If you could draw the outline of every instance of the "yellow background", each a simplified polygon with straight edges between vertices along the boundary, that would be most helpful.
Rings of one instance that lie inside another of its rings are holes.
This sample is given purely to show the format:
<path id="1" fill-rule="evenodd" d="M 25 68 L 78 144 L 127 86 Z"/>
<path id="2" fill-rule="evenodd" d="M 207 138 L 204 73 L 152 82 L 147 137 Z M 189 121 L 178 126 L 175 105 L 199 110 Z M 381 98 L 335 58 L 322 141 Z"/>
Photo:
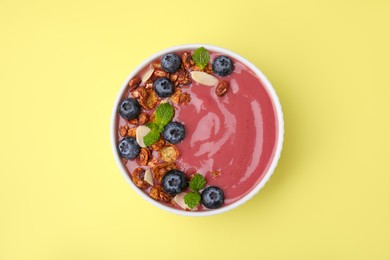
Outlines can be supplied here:
<path id="1" fill-rule="evenodd" d="M 390 259 L 390 180 L 389 139 L 390 127 L 390 1 L 384 1 L 178 1 L 17 1 L 7 0 L 0 3 L 0 259 L 68 260 L 149 259 Z M 263 71 L 273 84 L 280 98 L 285 116 L 285 143 L 280 162 L 270 181 L 256 197 L 244 205 L 226 214 L 204 218 L 191 218 L 173 215 L 152 206 L 134 192 L 121 175 L 113 157 L 109 137 L 111 109 L 115 98 L 125 78 L 143 59 L 164 48 L 183 43 L 207 43 L 231 49 L 249 59 Z"/>

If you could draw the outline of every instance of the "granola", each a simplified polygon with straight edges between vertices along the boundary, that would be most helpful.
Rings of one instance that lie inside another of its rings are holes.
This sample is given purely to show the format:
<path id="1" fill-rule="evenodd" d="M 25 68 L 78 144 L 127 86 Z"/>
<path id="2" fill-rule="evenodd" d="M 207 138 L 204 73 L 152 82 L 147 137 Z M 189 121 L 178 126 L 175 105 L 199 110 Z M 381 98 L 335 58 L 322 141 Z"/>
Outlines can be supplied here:
<path id="1" fill-rule="evenodd" d="M 140 96 L 138 100 L 139 100 L 139 103 L 144 109 L 149 110 L 153 109 L 157 104 L 158 100 L 158 98 L 154 90 L 152 89 L 148 89 L 142 88 L 140 89 L 139 90 Z"/>
<path id="2" fill-rule="evenodd" d="M 160 151 L 165 145 L 165 139 L 161 137 L 160 138 L 155 144 L 151 145 L 152 150 L 156 151 Z"/>
<path id="3" fill-rule="evenodd" d="M 147 123 L 149 118 L 149 115 L 148 114 L 143 112 L 144 113 L 140 113 L 138 117 L 138 123 L 139 125 L 143 125 Z"/>
<path id="4" fill-rule="evenodd" d="M 172 196 L 171 196 L 164 192 L 163 188 L 160 186 L 157 185 L 152 187 L 149 194 L 153 199 L 164 202 L 170 202 L 172 200 Z"/>
<path id="5" fill-rule="evenodd" d="M 170 144 L 165 146 L 160 150 L 159 151 L 159 157 L 164 161 L 170 163 L 176 161 L 177 159 L 180 155 L 179 151 L 175 145 Z"/>
<path id="6" fill-rule="evenodd" d="M 134 90 L 139 86 L 141 82 L 141 78 L 138 76 L 133 77 L 128 83 L 129 91 L 133 91 Z"/>
<path id="7" fill-rule="evenodd" d="M 145 170 L 143 168 L 139 167 L 135 169 L 132 174 L 131 177 L 132 180 L 136 186 L 142 189 L 144 189 L 150 186 L 144 179 Z"/>
<path id="8" fill-rule="evenodd" d="M 187 183 L 188 180 L 184 172 L 178 169 L 175 162 L 181 154 L 175 144 L 179 144 L 183 140 L 185 133 L 183 123 L 171 121 L 176 107 L 186 105 L 191 102 L 191 91 L 188 86 L 193 81 L 206 86 L 215 87 L 216 96 L 224 96 L 229 88 L 229 83 L 224 80 L 219 80 L 218 76 L 224 76 L 225 71 L 214 72 L 210 60 L 209 54 L 206 49 L 199 48 L 193 52 L 187 51 L 180 55 L 173 53 L 167 54 L 160 59 L 152 62 L 143 70 L 143 74 L 134 76 L 128 83 L 129 97 L 138 100 L 134 106 L 121 106 L 122 115 L 133 115 L 131 116 L 121 116 L 126 120 L 126 124 L 119 127 L 118 131 L 120 138 L 127 138 L 127 144 L 122 146 L 118 149 L 121 154 L 123 163 L 128 163 L 126 157 L 129 151 L 135 152 L 136 157 L 127 157 L 136 159 L 139 167 L 134 169 L 130 176 L 136 186 L 149 192 L 149 196 L 156 200 L 173 204 L 173 195 L 181 193 L 186 189 L 186 185 L 173 194 L 166 185 L 168 179 L 172 178 L 171 174 L 181 173 L 181 184 Z M 170 108 L 172 112 L 161 112 L 166 105 L 162 105 L 160 110 L 155 107 L 170 101 Z M 221 175 L 220 170 L 213 170 L 209 173 L 213 179 Z M 182 136 L 176 143 L 174 136 Z M 168 81 L 169 84 L 162 85 L 161 81 Z M 158 78 L 162 79 L 156 83 Z M 164 183 L 162 181 L 165 174 Z"/>
<path id="9" fill-rule="evenodd" d="M 120 136 L 124 137 L 126 136 L 129 129 L 129 126 L 127 125 L 123 126 L 120 126 L 119 132 L 120 134 Z"/>
<path id="10" fill-rule="evenodd" d="M 216 88 L 215 87 L 215 92 L 217 96 L 221 96 L 220 97 L 225 95 L 228 90 L 229 86 L 229 83 L 227 81 L 223 80 L 221 80 L 218 84 Z"/>
<path id="11" fill-rule="evenodd" d="M 210 172 L 210 175 L 214 178 L 215 178 L 221 175 L 221 171 L 219 170 L 214 170 Z"/>
<path id="12" fill-rule="evenodd" d="M 136 136 L 136 127 L 131 127 L 133 128 L 128 129 L 127 136 L 135 138 Z"/>
<path id="13" fill-rule="evenodd" d="M 151 153 L 149 149 L 145 148 L 141 148 L 140 152 L 138 156 L 138 160 L 140 164 L 140 165 L 145 166 L 147 165 L 150 157 L 151 157 Z"/>

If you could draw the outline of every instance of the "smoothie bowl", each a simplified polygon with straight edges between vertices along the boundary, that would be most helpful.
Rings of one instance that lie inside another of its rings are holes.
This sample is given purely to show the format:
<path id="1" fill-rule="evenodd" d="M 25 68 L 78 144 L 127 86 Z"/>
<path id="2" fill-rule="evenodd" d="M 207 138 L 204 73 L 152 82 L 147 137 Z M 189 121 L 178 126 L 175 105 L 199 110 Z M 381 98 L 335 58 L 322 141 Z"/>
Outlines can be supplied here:
<path id="1" fill-rule="evenodd" d="M 123 175 L 133 189 L 145 199 L 158 207 L 173 213 L 190 216 L 201 216 L 212 215 L 228 211 L 246 202 L 260 190 L 271 176 L 277 164 L 282 148 L 284 127 L 282 110 L 277 96 L 271 84 L 261 72 L 251 63 L 237 54 L 222 48 L 208 45 L 182 45 L 161 51 L 146 60 L 132 72 L 124 83 L 114 105 L 111 124 L 111 139 L 115 158 Z"/>

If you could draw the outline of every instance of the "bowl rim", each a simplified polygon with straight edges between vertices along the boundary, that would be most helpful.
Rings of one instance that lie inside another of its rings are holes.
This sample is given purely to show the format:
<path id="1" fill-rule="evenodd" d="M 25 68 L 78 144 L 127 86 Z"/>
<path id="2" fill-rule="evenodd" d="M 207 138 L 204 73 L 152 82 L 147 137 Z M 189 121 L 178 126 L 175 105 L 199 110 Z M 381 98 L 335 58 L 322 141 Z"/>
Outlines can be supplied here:
<path id="1" fill-rule="evenodd" d="M 134 190 L 147 201 L 161 209 L 176 214 L 186 216 L 208 216 L 215 215 L 229 211 L 243 204 L 255 196 L 265 185 L 272 175 L 276 167 L 280 157 L 284 140 L 284 125 L 283 114 L 280 102 L 275 90 L 268 79 L 266 77 L 255 65 L 240 55 L 224 48 L 213 45 L 205 44 L 183 44 L 164 49 L 150 56 L 133 69 L 122 85 L 122 86 L 116 97 L 112 111 L 110 128 L 111 142 L 113 152 L 115 160 L 123 176 Z M 167 53 L 199 48 L 199 47 L 203 47 L 211 51 L 218 52 L 234 58 L 249 67 L 260 79 L 270 96 L 276 111 L 278 126 L 277 143 L 275 152 L 271 164 L 261 180 L 256 186 L 241 198 L 233 203 L 221 208 L 203 211 L 188 211 L 177 209 L 164 205 L 148 196 L 133 183 L 126 170 L 117 151 L 116 138 L 116 124 L 117 108 L 123 94 L 127 87 L 128 82 L 132 78 L 147 65 L 154 60 Z"/>

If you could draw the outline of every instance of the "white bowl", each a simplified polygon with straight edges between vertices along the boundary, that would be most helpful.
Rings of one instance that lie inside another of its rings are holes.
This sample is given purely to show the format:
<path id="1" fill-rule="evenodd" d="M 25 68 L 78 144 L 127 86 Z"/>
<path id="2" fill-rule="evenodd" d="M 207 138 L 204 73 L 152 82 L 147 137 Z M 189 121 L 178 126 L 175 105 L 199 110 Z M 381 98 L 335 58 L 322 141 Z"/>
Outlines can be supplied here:
<path id="1" fill-rule="evenodd" d="M 281 153 L 284 135 L 284 125 L 282 109 L 277 95 L 271 84 L 262 72 L 248 60 L 233 52 L 220 47 L 203 44 L 189 44 L 185 45 L 180 45 L 163 50 L 151 56 L 142 62 L 138 67 L 134 69 L 123 83 L 115 101 L 112 113 L 111 122 L 111 140 L 114 156 L 118 166 L 123 176 L 134 190 L 142 197 L 154 205 L 169 212 L 181 215 L 190 216 L 205 216 L 214 215 L 229 211 L 241 205 L 253 197 L 264 186 L 271 176 L 278 162 Z M 186 211 L 174 208 L 164 205 L 148 196 L 133 183 L 126 170 L 117 151 L 116 130 L 116 118 L 119 104 L 122 96 L 127 87 L 129 80 L 139 73 L 140 70 L 149 64 L 154 60 L 165 54 L 173 52 L 178 52 L 190 49 L 195 49 L 202 46 L 211 51 L 222 53 L 235 59 L 243 63 L 256 74 L 261 81 L 268 92 L 276 110 L 278 126 L 278 133 L 276 150 L 270 166 L 265 174 L 258 184 L 249 192 L 245 196 L 233 203 L 218 209 L 203 211 Z"/>

